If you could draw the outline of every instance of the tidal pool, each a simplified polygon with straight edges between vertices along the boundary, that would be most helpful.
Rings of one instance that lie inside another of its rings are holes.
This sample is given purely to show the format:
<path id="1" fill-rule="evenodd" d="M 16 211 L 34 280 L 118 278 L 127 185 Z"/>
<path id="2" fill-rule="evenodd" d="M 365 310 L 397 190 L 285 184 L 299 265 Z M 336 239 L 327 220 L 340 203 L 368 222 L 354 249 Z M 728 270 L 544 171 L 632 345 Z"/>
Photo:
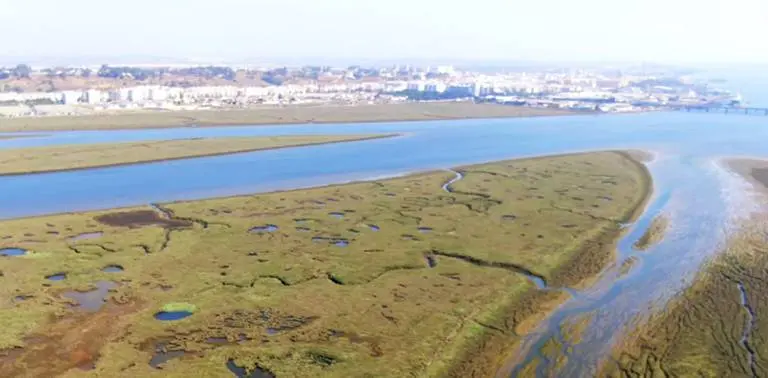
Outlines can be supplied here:
<path id="1" fill-rule="evenodd" d="M 268 233 L 275 232 L 279 230 L 279 227 L 275 225 L 271 224 L 266 224 L 268 225 L 254 227 L 249 230 L 249 232 L 256 233 Z"/>
<path id="2" fill-rule="evenodd" d="M 66 279 L 67 278 L 67 274 L 65 273 L 58 273 L 54 274 L 48 275 L 45 277 L 47 280 L 56 281 L 61 281 Z"/>
<path id="3" fill-rule="evenodd" d="M 0 249 L 0 256 L 21 256 L 26 254 L 27 252 L 26 250 L 19 248 L 3 248 L 5 249 Z"/>
<path id="4" fill-rule="evenodd" d="M 64 293 L 63 296 L 78 303 L 78 308 L 87 311 L 97 311 L 106 303 L 106 299 L 110 291 L 118 286 L 115 282 L 107 281 L 99 281 L 94 284 L 96 288 L 92 290 L 83 292 L 75 291 L 69 291 Z"/>
<path id="5" fill-rule="evenodd" d="M 154 315 L 155 319 L 163 321 L 172 321 L 179 320 L 183 319 L 192 315 L 193 313 L 189 311 L 161 311 Z"/>
<path id="6" fill-rule="evenodd" d="M 122 266 L 118 265 L 108 265 L 102 269 L 103 272 L 108 273 L 118 273 L 124 271 L 124 269 Z"/>

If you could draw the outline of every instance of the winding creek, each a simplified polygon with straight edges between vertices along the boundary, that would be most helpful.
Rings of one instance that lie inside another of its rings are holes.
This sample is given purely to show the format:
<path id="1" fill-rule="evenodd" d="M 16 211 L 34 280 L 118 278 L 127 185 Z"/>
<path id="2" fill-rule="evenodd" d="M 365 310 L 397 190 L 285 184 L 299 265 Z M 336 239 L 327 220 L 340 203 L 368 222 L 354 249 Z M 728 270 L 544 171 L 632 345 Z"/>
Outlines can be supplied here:
<path id="1" fill-rule="evenodd" d="M 0 218 L 9 218 L 279 190 L 401 175 L 425 170 L 444 169 L 466 164 L 520 157 L 602 149 L 643 149 L 655 152 L 655 159 L 647 164 L 654 179 L 654 193 L 644 212 L 631 224 L 627 225 L 617 245 L 615 262 L 606 268 L 591 286 L 578 290 L 567 288 L 549 288 L 541 278 L 528 275 L 541 290 L 566 290 L 571 298 L 543 321 L 512 356 L 501 376 L 514 376 L 533 359 L 544 361 L 537 368 L 538 377 L 553 375 L 554 362 L 540 352 L 547 340 L 559 340 L 568 359 L 556 375 L 572 377 L 594 375 L 600 360 L 619 337 L 654 306 L 660 306 L 687 283 L 704 261 L 718 251 L 733 219 L 752 205 L 744 192 L 744 182 L 717 163 L 723 156 L 749 156 L 768 157 L 768 117 L 711 114 L 653 113 L 633 115 L 564 117 L 338 125 L 308 125 L 46 133 L 37 137 L 0 140 L 0 148 L 79 143 L 89 143 L 222 136 L 367 133 L 402 133 L 402 137 L 342 144 L 277 150 L 129 166 L 14 177 L 0 177 Z M 662 241 L 641 252 L 633 246 L 659 213 L 669 219 L 670 228 Z M 571 346 L 563 333 L 564 326 L 586 321 L 587 325 L 579 343 Z M 752 320 L 749 313 L 742 343 L 748 351 Z M 447 191 L 464 176 L 454 170 L 455 177 L 442 187 Z M 745 309 L 750 310 L 743 287 L 739 286 Z M 633 265 L 628 271 L 622 271 L 622 265 L 631 258 Z M 155 207 L 163 216 L 173 216 Z"/>

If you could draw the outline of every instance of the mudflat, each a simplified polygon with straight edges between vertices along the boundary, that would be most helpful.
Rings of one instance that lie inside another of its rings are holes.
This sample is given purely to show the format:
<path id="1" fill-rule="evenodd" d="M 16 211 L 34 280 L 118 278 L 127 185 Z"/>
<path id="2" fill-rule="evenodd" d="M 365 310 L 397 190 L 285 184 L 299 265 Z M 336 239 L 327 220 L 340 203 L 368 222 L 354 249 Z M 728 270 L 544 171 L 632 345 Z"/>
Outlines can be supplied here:
<path id="1" fill-rule="evenodd" d="M 554 287 L 577 285 L 598 273 L 612 259 L 615 240 L 623 223 L 633 217 L 651 192 L 650 176 L 644 166 L 622 152 L 599 152 L 487 163 L 393 179 L 274 193 L 4 221 L 0 222 L 1 320 L 5 330 L 0 334 L 0 376 L 217 376 L 258 374 L 281 377 L 302 376 L 492 376 L 508 353 L 537 322 L 566 298 L 558 291 L 539 290 L 535 281 Z"/>
<path id="2" fill-rule="evenodd" d="M 357 141 L 396 136 L 392 135 L 333 135 L 331 136 L 282 136 L 260 137 L 205 138 L 138 142 L 65 145 L 0 150 L 0 176 L 76 170 L 100 167 L 116 166 L 152 162 L 249 152 L 272 149 Z"/>
<path id="3" fill-rule="evenodd" d="M 545 109 L 464 102 L 439 102 L 435 103 L 414 103 L 343 106 L 339 105 L 317 106 L 262 106 L 245 109 L 229 110 L 159 111 L 108 113 L 92 115 L 72 116 L 31 117 L 0 119 L 0 132 L 25 131 L 42 131 L 128 129 L 162 128 L 192 126 L 240 125 L 319 123 L 379 122 L 388 121 L 415 121 L 449 119 L 545 116 L 581 114 L 570 111 L 557 109 Z"/>
<path id="4" fill-rule="evenodd" d="M 764 193 L 768 193 L 768 160 L 763 159 L 739 158 L 723 159 L 729 169 L 738 174 L 743 178 L 754 185 L 758 190 Z"/>
<path id="5" fill-rule="evenodd" d="M 725 249 L 697 274 L 691 285 L 649 319 L 644 322 L 617 344 L 602 366 L 601 376 L 616 377 L 639 376 L 665 377 L 674 376 L 724 377 L 760 377 L 768 375 L 768 320 L 763 316 L 768 310 L 768 301 L 763 294 L 768 290 L 768 249 L 763 242 L 768 223 L 764 219 L 757 221 L 753 219 L 743 225 L 740 232 L 731 236 Z"/>

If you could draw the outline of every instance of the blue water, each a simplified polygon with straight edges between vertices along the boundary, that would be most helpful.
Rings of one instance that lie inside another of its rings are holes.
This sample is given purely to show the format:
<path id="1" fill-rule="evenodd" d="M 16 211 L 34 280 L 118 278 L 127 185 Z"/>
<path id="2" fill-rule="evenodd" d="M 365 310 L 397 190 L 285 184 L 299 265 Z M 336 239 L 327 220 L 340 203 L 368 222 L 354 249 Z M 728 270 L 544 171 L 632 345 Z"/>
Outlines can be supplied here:
<path id="1" fill-rule="evenodd" d="M 109 265 L 102 269 L 103 272 L 108 273 L 116 273 L 123 272 L 124 270 L 124 268 L 122 266 L 118 265 Z"/>
<path id="2" fill-rule="evenodd" d="M 163 321 L 173 321 L 183 319 L 193 314 L 192 312 L 184 311 L 173 311 L 169 312 L 163 311 L 157 313 L 154 315 L 155 319 Z"/>
<path id="3" fill-rule="evenodd" d="M 198 128 L 185 128 L 164 130 L 56 133 L 46 137 L 0 141 L 0 148 L 20 145 L 139 140 L 146 138 L 182 138 L 207 136 L 254 135 L 309 133 L 405 133 L 403 137 L 340 144 L 276 150 L 130 166 L 15 177 L 0 177 L 0 219 L 72 211 L 98 209 L 179 200 L 252 193 L 390 176 L 424 170 L 445 168 L 465 164 L 524 156 L 610 148 L 647 148 L 691 157 L 736 154 L 765 155 L 768 151 L 763 141 L 768 137 L 768 117 L 753 116 L 674 113 L 650 113 L 646 114 L 585 116 L 515 119 L 471 120 L 365 124 Z"/>
<path id="4" fill-rule="evenodd" d="M 267 232 L 268 233 L 275 232 L 280 229 L 279 228 L 278 226 L 270 224 L 267 225 L 254 227 L 249 230 L 249 232 L 256 233 L 263 233 Z"/>
<path id="5" fill-rule="evenodd" d="M 56 274 L 51 275 L 44 277 L 47 279 L 53 281 L 60 281 L 65 280 L 67 276 L 66 273 L 58 273 Z"/>
<path id="6" fill-rule="evenodd" d="M 27 252 L 26 250 L 18 248 L 2 248 L 4 249 L 0 249 L 0 256 L 8 257 L 9 256 L 21 256 L 26 254 Z"/>

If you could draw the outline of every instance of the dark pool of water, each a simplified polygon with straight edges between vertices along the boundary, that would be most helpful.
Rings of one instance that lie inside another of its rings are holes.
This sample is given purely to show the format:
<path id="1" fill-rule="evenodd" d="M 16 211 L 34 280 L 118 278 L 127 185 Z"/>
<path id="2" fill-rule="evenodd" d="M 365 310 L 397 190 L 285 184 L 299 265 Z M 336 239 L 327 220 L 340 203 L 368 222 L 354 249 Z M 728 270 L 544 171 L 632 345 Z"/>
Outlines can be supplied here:
<path id="1" fill-rule="evenodd" d="M 187 311 L 171 311 L 169 312 L 163 311 L 154 314 L 155 319 L 163 321 L 173 321 L 183 319 L 192 315 L 194 313 Z"/>
<path id="2" fill-rule="evenodd" d="M 63 294 L 64 297 L 71 299 L 78 303 L 78 308 L 87 311 L 98 311 L 105 303 L 110 291 L 118 286 L 116 283 L 109 281 L 99 281 L 95 283 L 96 289 L 84 292 L 72 291 L 68 291 Z"/>
<path id="3" fill-rule="evenodd" d="M 118 265 L 108 265 L 102 269 L 103 272 L 108 273 L 116 273 L 124 271 L 124 269 L 122 266 Z"/>
<path id="4" fill-rule="evenodd" d="M 249 232 L 256 233 L 268 233 L 275 232 L 279 230 L 279 227 L 275 225 L 271 224 L 266 224 L 268 225 L 254 227 L 249 230 Z"/>
<path id="5" fill-rule="evenodd" d="M 434 230 L 432 228 L 426 227 L 419 227 L 418 230 L 421 233 L 430 233 Z"/>
<path id="6" fill-rule="evenodd" d="M 226 363 L 226 366 L 230 372 L 232 372 L 236 377 L 241 378 L 275 378 L 275 375 L 265 369 L 261 368 L 257 366 L 249 370 L 244 367 L 238 366 L 233 359 L 229 359 Z"/>
<path id="7" fill-rule="evenodd" d="M 380 227 L 376 225 L 369 225 L 370 230 L 375 231 L 375 232 L 380 231 Z"/>
<path id="8" fill-rule="evenodd" d="M 155 352 L 149 362 L 150 366 L 157 369 L 161 369 L 164 364 L 173 359 L 180 358 L 186 355 L 188 353 L 183 350 L 167 350 L 165 344 L 159 344 L 156 348 Z"/>
<path id="9" fill-rule="evenodd" d="M 47 280 L 55 281 L 59 281 L 64 280 L 67 278 L 67 274 L 65 273 L 58 273 L 50 275 L 49 275 L 45 277 Z"/>
<path id="10" fill-rule="evenodd" d="M 21 256 L 26 254 L 27 252 L 26 250 L 18 248 L 3 248 L 5 249 L 0 249 L 0 256 Z"/>
<path id="11" fill-rule="evenodd" d="M 333 212 L 328 214 L 330 215 L 330 216 L 337 219 L 341 219 L 344 218 L 345 214 L 340 212 Z"/>
<path id="12" fill-rule="evenodd" d="M 344 239 L 339 239 L 341 240 L 336 240 L 332 241 L 333 245 L 337 246 L 338 247 L 346 247 L 349 245 L 349 241 Z"/>

